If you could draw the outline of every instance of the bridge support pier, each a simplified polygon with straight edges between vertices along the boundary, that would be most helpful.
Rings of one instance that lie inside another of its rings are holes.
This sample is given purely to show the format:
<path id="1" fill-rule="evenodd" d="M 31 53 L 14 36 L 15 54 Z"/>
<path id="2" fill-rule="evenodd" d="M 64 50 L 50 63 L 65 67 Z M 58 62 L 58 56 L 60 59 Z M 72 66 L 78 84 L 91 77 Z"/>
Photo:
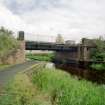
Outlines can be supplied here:
<path id="1" fill-rule="evenodd" d="M 78 69 L 78 67 L 85 68 L 87 67 L 90 53 L 90 51 L 87 46 L 83 46 L 79 45 L 77 48 L 77 51 L 72 52 L 66 51 L 56 51 L 55 53 L 55 57 L 56 61 L 60 61 L 61 63 L 65 64 L 65 63 L 70 65 L 73 66 L 77 67 Z"/>
<path id="2" fill-rule="evenodd" d="M 83 60 L 86 61 L 89 59 L 89 52 L 87 46 L 84 46 L 83 51 Z"/>
<path id="3" fill-rule="evenodd" d="M 25 44 L 24 35 L 24 31 L 19 31 L 18 34 L 18 39 L 16 40 L 18 40 L 20 45 L 18 46 L 20 46 L 17 52 L 17 63 L 21 63 L 25 62 Z"/>

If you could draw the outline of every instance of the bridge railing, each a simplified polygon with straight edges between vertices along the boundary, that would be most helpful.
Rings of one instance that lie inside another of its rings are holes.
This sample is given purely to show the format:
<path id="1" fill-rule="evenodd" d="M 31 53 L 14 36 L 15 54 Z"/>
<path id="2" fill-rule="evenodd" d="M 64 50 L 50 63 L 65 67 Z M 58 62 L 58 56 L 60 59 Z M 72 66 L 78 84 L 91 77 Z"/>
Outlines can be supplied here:
<path id="1" fill-rule="evenodd" d="M 55 36 L 48 35 L 42 34 L 44 35 L 39 34 L 25 33 L 25 40 L 33 41 L 42 42 L 55 42 L 56 38 Z"/>

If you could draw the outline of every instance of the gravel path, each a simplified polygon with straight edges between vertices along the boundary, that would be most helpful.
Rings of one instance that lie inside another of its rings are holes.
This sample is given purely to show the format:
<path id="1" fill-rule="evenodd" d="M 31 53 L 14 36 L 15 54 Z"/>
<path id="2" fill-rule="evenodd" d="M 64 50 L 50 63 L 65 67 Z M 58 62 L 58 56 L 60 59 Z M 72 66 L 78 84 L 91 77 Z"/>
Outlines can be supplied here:
<path id="1" fill-rule="evenodd" d="M 22 71 L 28 68 L 38 62 L 32 61 L 28 61 L 30 62 L 26 62 L 22 64 L 19 64 L 6 68 L 5 69 L 0 71 L 0 86 L 4 86 L 7 82 L 8 83 L 9 80 L 14 77 L 15 73 L 16 75 L 17 73 Z"/>

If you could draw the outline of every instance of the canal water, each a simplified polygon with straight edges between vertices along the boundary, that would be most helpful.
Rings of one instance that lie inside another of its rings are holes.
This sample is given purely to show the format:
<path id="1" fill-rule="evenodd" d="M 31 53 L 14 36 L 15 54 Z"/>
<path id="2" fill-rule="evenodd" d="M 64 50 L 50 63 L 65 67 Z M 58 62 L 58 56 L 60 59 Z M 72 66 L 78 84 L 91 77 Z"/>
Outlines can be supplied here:
<path id="1" fill-rule="evenodd" d="M 72 75 L 73 75 L 77 76 L 79 80 L 84 79 L 94 82 L 100 84 L 105 84 L 105 71 L 99 71 L 87 69 L 77 68 L 79 67 L 72 67 L 71 65 L 67 64 L 58 64 L 54 63 L 56 64 L 50 62 L 46 64 L 46 68 L 52 68 L 56 69 L 54 68 L 60 69 L 69 73 Z"/>

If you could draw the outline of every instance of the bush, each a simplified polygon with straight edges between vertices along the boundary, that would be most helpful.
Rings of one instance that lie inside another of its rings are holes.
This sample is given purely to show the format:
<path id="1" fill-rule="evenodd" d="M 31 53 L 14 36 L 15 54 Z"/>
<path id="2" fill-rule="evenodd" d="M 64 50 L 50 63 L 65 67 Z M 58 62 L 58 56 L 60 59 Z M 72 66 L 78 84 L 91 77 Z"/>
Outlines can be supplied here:
<path id="1" fill-rule="evenodd" d="M 92 64 L 90 67 L 95 70 L 101 70 L 99 71 L 104 70 L 105 70 L 105 64 L 101 64 L 103 63 L 99 64 Z"/>
<path id="2" fill-rule="evenodd" d="M 1 58 L 8 55 L 10 52 L 18 47 L 18 41 L 12 36 L 12 32 L 7 30 L 3 28 L 1 28 L 0 31 L 0 56 Z"/>
<path id="3" fill-rule="evenodd" d="M 90 53 L 91 60 L 95 61 L 94 62 L 98 61 L 103 62 L 105 61 L 105 40 L 101 37 L 97 38 L 99 39 L 93 39 L 93 41 L 96 46 L 96 48 L 92 49 L 91 50 L 91 55 Z M 105 70 L 105 64 L 102 64 L 98 63 L 100 64 L 96 64 L 92 63 L 94 64 L 90 65 L 91 68 L 95 70 Z"/>

